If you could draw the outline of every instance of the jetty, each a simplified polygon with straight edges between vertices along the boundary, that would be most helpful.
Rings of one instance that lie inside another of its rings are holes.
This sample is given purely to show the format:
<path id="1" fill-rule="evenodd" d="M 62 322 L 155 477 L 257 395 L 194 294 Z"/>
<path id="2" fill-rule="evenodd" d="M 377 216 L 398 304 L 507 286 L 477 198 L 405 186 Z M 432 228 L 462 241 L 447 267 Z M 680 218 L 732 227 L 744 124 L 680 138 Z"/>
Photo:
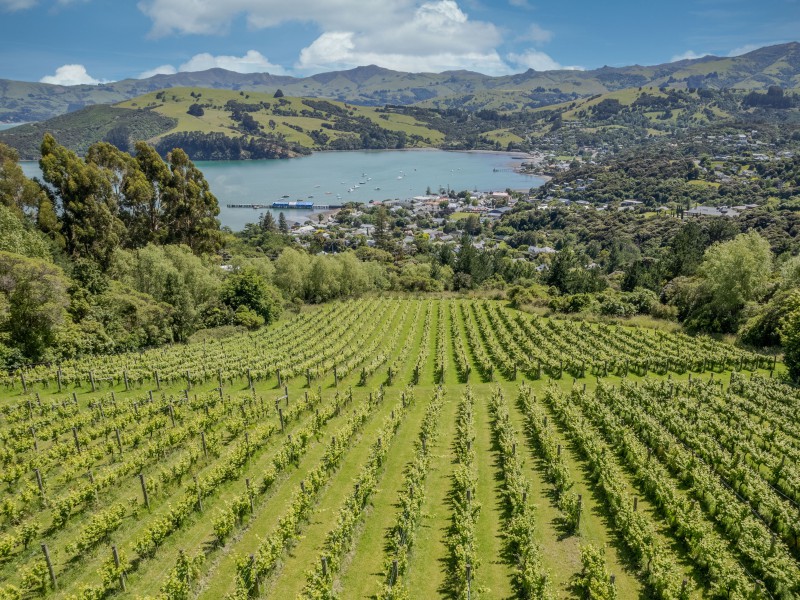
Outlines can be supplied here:
<path id="1" fill-rule="evenodd" d="M 227 208 L 240 208 L 260 210 L 273 209 L 281 209 L 286 210 L 293 209 L 319 211 L 341 209 L 345 205 L 323 204 L 316 204 L 312 202 L 296 201 L 298 202 L 289 202 L 279 201 L 268 204 L 261 204 L 257 203 L 243 204 L 226 204 Z"/>

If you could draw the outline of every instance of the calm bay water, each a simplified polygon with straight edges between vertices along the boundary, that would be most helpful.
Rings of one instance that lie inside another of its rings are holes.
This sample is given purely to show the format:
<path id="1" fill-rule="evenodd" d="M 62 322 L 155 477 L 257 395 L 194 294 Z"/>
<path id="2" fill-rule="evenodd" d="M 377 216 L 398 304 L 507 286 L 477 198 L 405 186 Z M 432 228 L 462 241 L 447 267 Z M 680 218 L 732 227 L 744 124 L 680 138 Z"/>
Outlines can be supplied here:
<path id="1" fill-rule="evenodd" d="M 366 203 L 371 200 L 402 199 L 425 194 L 428 188 L 434 193 L 442 189 L 480 191 L 525 190 L 542 185 L 542 178 L 520 174 L 510 170 L 520 162 L 511 155 L 502 153 L 450 152 L 436 150 L 407 150 L 399 151 L 319 152 L 306 157 L 286 160 L 232 161 L 197 162 L 220 204 L 220 222 L 234 230 L 241 230 L 246 223 L 257 221 L 264 210 L 228 208 L 227 204 L 270 204 L 276 201 L 306 201 L 321 205 L 339 204 L 350 201 Z M 310 210 L 283 210 L 288 220 L 302 220 L 313 215 Z M 27 176 L 40 176 L 38 163 L 25 161 L 22 166 Z"/>

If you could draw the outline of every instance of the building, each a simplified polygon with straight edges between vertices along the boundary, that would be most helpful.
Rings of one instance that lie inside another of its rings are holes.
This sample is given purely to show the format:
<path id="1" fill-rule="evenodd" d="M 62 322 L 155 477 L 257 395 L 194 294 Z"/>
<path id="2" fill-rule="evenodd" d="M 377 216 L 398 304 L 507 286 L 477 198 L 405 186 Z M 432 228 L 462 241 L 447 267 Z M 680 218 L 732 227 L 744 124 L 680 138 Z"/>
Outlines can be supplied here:
<path id="1" fill-rule="evenodd" d="M 739 216 L 740 212 L 727 206 L 714 207 L 704 206 L 700 206 L 690 209 L 685 212 L 686 215 L 692 217 L 729 217 L 731 218 Z"/>

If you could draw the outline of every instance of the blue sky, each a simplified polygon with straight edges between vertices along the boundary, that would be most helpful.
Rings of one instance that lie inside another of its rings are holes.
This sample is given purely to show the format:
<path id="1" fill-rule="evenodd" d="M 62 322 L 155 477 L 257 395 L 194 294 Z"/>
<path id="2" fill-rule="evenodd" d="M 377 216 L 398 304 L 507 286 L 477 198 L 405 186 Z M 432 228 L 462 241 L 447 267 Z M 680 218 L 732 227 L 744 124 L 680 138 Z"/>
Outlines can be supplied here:
<path id="1" fill-rule="evenodd" d="M 800 39 L 800 0 L 678 0 L 662 2 L 578 0 L 546 3 L 536 0 L 139 0 L 0 0 L 0 78 L 68 84 L 109 81 L 146 76 L 158 72 L 195 71 L 218 66 L 242 72 L 267 72 L 299 76 L 368 64 L 409 71 L 468 69 L 494 75 L 520 72 L 530 68 L 542 70 L 660 63 L 707 54 L 736 55 L 761 46 Z"/>

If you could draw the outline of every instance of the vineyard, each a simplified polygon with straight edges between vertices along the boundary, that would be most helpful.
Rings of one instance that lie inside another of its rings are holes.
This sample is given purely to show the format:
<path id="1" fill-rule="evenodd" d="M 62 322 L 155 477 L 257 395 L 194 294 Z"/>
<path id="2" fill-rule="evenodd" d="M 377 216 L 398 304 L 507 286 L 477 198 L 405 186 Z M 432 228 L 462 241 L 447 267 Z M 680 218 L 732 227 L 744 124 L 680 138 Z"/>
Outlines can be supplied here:
<path id="1" fill-rule="evenodd" d="M 324 305 L 298 313 L 258 332 L 168 348 L 32 367 L 0 376 L 0 600 L 30 598 L 276 598 L 283 599 L 519 598 L 800 599 L 800 391 L 780 381 L 776 361 L 713 340 L 622 326 L 538 317 L 490 300 L 372 298 Z"/>

